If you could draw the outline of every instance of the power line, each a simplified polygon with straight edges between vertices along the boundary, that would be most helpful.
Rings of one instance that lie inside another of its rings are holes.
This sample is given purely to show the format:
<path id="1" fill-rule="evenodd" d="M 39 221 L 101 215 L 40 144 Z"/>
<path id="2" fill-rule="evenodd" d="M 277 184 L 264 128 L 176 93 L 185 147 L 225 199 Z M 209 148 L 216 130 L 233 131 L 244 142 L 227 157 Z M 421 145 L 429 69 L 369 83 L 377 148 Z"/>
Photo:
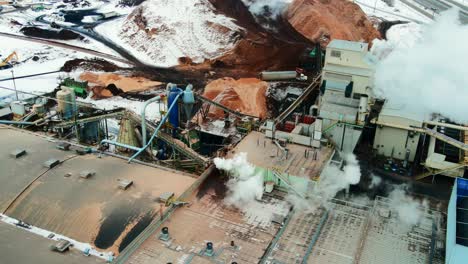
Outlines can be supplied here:
<path id="1" fill-rule="evenodd" d="M 10 78 L 0 79 L 0 82 L 7 81 L 15 79 L 19 79 L 33 77 L 38 76 L 51 74 L 56 73 L 62 72 L 59 70 L 57 71 L 46 72 L 29 75 L 17 76 L 13 77 L 15 78 Z"/>
<path id="2" fill-rule="evenodd" d="M 16 90 L 19 93 L 36 96 L 37 97 L 39 97 L 51 100 L 58 102 L 63 102 L 72 104 L 75 103 L 76 105 L 80 105 L 84 107 L 93 108 L 95 108 L 94 107 L 82 102 L 77 101 L 73 102 L 73 101 L 64 100 L 52 97 L 42 95 L 24 91 L 18 90 Z M 15 92 L 15 90 L 16 89 L 7 88 L 9 87 L 0 86 L 0 90 L 1 89 L 7 90 Z"/>

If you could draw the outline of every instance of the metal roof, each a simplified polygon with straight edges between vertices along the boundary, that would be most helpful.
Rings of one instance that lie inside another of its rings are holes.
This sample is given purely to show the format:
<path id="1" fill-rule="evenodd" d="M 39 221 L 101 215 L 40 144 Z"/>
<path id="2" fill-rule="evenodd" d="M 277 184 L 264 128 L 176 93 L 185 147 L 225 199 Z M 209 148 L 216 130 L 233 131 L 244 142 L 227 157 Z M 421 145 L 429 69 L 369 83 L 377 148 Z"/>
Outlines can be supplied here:
<path id="1" fill-rule="evenodd" d="M 2 171 L 0 175 L 0 206 L 6 215 L 22 220 L 30 224 L 71 238 L 81 242 L 93 244 L 100 250 L 112 251 L 116 254 L 124 247 L 157 215 L 160 205 L 155 200 L 164 192 L 173 192 L 178 196 L 191 186 L 197 179 L 171 170 L 165 170 L 137 164 L 128 164 L 125 160 L 107 156 L 98 156 L 94 154 L 78 155 L 74 150 L 64 151 L 57 149 L 57 142 L 51 142 L 39 135 L 0 125 L 0 167 Z M 131 180 L 135 183 L 128 190 L 119 190 L 118 185 L 121 180 Z M 52 168 L 43 167 L 43 162 L 51 158 L 59 159 L 61 163 Z M 26 154 L 18 158 L 11 157 L 11 150 L 22 148 L 26 150 Z M 84 180 L 79 174 L 86 170 L 92 171 L 96 174 Z M 139 226 L 134 231 L 132 226 Z"/>
<path id="2" fill-rule="evenodd" d="M 468 210 L 468 203 L 466 199 L 468 195 L 468 180 L 460 178 L 457 178 L 453 187 L 452 193 L 449 204 L 447 216 L 446 252 L 446 264 L 464 264 L 468 258 L 468 231 L 466 227 L 468 220 L 466 217 L 466 210 Z"/>
<path id="3" fill-rule="evenodd" d="M 343 50 L 356 51 L 360 52 L 368 49 L 368 44 L 363 42 L 358 42 L 343 40 L 338 39 L 334 39 L 328 44 L 327 48 L 330 48 Z"/>
<path id="4" fill-rule="evenodd" d="M 347 66 L 343 66 L 335 64 L 327 63 L 323 69 L 324 72 L 330 72 L 344 74 L 355 75 L 367 77 L 371 77 L 373 74 L 373 70 L 369 69 L 355 67 Z"/>
<path id="5" fill-rule="evenodd" d="M 66 252 L 60 253 L 52 251 L 48 247 L 54 243 L 54 241 L 9 224 L 0 221 L 0 246 L 1 263 L 36 263 L 59 264 L 65 263 L 72 264 L 80 264 L 84 263 L 91 264 L 105 263 L 105 261 L 99 258 L 91 256 L 86 256 L 81 252 L 72 248 L 72 249 Z"/>
<path id="6" fill-rule="evenodd" d="M 380 113 L 380 116 L 391 116 L 403 118 L 415 121 L 422 123 L 424 120 L 424 114 L 419 113 L 411 112 L 407 110 L 405 105 L 399 104 L 401 105 L 392 104 L 388 104 L 390 103 L 386 102 L 383 107 Z"/>

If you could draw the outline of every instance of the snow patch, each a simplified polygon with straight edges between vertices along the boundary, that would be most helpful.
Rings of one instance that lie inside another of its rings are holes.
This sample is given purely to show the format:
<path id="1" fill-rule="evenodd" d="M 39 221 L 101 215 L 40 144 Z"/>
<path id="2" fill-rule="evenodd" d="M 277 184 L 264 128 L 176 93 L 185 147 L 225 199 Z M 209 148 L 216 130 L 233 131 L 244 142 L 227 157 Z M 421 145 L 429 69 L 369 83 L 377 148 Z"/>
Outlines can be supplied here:
<path id="1" fill-rule="evenodd" d="M 217 57 L 230 50 L 234 46 L 237 36 L 242 29 L 236 25 L 232 19 L 217 13 L 215 9 L 208 0 L 196 0 L 192 1 L 180 0 L 148 0 L 138 7 L 126 18 L 119 19 L 101 25 L 96 28 L 97 32 L 120 44 L 134 55 L 142 60 L 146 64 L 166 67 L 178 65 L 178 58 L 187 57 L 198 63 Z"/>
<path id="2" fill-rule="evenodd" d="M 242 0 L 243 3 L 247 6 L 248 6 L 250 12 L 255 15 L 266 15 L 272 18 L 276 18 L 277 16 L 281 15 L 283 11 L 287 8 L 289 4 L 293 2 L 293 0 Z"/>
<path id="3" fill-rule="evenodd" d="M 29 228 L 22 228 L 22 229 L 51 240 L 56 241 L 63 239 L 67 240 L 71 242 L 74 248 L 82 252 L 88 251 L 89 249 L 89 254 L 100 258 L 105 260 L 112 261 L 114 257 L 112 252 L 107 252 L 105 253 L 98 251 L 89 244 L 87 243 L 79 242 L 65 236 L 48 231 L 28 224 Z M 0 220 L 5 223 L 15 226 L 20 223 L 20 221 L 3 214 L 0 214 Z M 50 236 L 52 235 L 54 236 L 51 239 Z"/>

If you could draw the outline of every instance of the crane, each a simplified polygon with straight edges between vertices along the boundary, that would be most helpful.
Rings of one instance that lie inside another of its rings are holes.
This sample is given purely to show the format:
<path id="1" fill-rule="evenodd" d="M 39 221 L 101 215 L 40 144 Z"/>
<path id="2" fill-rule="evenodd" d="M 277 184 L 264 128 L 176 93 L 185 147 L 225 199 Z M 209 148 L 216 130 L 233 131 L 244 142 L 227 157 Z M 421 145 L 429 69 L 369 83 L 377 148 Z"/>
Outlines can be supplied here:
<path id="1" fill-rule="evenodd" d="M 16 52 L 12 52 L 11 54 L 2 61 L 0 63 L 0 70 L 5 69 L 11 68 L 13 66 L 10 62 L 14 57 L 16 62 L 17 60 L 18 62 L 18 57 Z"/>

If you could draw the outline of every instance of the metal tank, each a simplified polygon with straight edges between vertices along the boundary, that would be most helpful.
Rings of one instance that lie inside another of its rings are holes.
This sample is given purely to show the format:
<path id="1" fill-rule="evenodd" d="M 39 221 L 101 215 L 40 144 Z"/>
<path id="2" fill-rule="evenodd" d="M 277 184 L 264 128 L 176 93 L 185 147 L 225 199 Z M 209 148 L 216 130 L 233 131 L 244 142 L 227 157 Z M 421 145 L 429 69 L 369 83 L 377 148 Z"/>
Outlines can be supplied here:
<path id="1" fill-rule="evenodd" d="M 195 103 L 195 100 L 193 92 L 193 85 L 189 84 L 190 85 L 187 85 L 186 89 L 182 97 L 184 105 L 184 108 L 187 120 L 188 120 L 188 124 L 190 121 L 191 115 L 194 103 Z"/>
<path id="2" fill-rule="evenodd" d="M 178 128 L 179 126 L 179 107 L 177 103 L 176 102 L 174 106 L 168 114 L 169 119 L 169 123 L 175 128 Z M 174 86 L 170 89 L 168 97 L 168 105 L 171 106 L 175 99 L 176 101 L 178 94 L 179 96 L 180 90 L 176 87 L 178 86 Z"/>
<path id="3" fill-rule="evenodd" d="M 262 80 L 267 81 L 282 80 L 286 80 L 295 79 L 297 76 L 297 72 L 295 71 L 273 71 L 269 72 L 263 71 L 265 72 L 261 72 L 260 76 Z"/>
<path id="4" fill-rule="evenodd" d="M 59 100 L 58 101 L 57 111 L 62 114 L 62 118 L 65 119 L 70 119 L 74 116 L 75 112 L 75 103 L 74 92 L 70 89 L 66 87 L 62 87 L 62 90 L 58 91 L 55 97 Z"/>

